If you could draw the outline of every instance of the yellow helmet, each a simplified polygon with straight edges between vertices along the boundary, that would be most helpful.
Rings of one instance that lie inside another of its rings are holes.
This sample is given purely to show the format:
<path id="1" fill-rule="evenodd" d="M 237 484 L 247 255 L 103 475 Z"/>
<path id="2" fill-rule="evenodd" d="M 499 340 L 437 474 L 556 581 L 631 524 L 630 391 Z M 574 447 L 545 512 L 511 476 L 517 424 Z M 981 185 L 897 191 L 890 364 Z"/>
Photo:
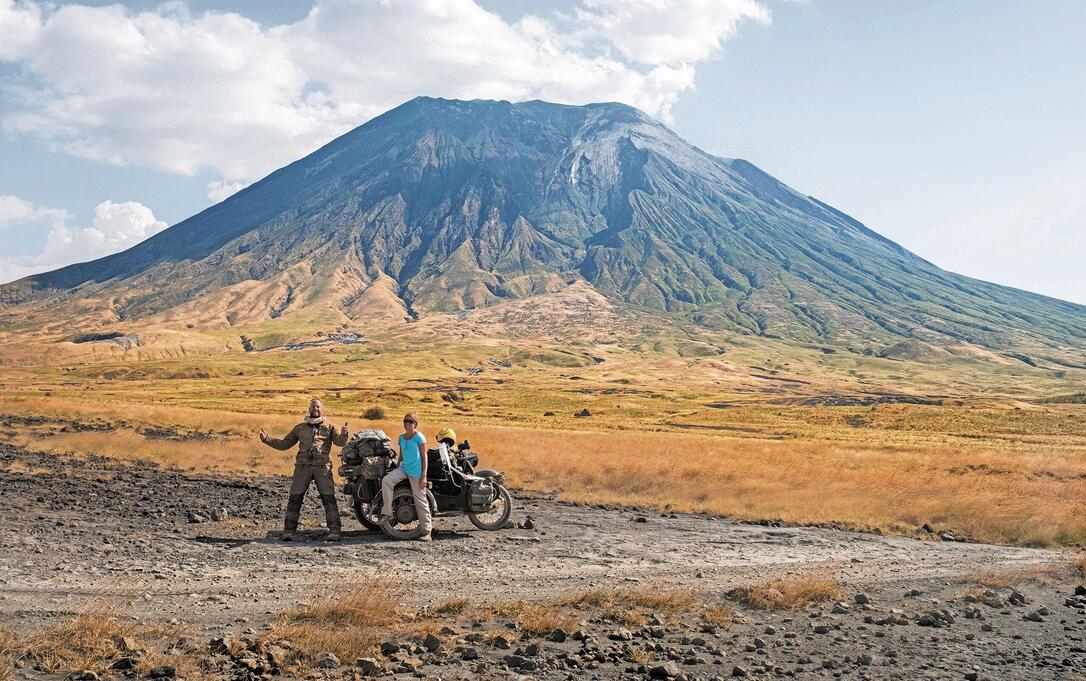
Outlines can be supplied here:
<path id="1" fill-rule="evenodd" d="M 441 441 L 447 440 L 451 443 L 455 443 L 456 437 L 455 431 L 450 428 L 443 428 L 436 433 L 436 438 L 438 442 L 443 442 Z"/>

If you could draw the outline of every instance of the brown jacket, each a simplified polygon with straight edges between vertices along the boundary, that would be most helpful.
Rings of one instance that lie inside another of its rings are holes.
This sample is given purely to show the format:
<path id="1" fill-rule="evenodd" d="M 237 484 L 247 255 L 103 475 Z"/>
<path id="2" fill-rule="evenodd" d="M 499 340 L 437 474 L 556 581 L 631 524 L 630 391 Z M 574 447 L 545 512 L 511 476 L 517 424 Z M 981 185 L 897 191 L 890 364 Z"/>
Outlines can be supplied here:
<path id="1" fill-rule="evenodd" d="M 348 438 L 341 430 L 334 427 L 326 422 L 318 426 L 312 426 L 304 422 L 297 425 L 282 439 L 269 437 L 261 439 L 264 443 L 279 450 L 287 450 L 297 444 L 299 449 L 295 462 L 301 464 L 320 465 L 331 463 L 330 454 L 332 445 L 341 446 L 347 444 Z"/>

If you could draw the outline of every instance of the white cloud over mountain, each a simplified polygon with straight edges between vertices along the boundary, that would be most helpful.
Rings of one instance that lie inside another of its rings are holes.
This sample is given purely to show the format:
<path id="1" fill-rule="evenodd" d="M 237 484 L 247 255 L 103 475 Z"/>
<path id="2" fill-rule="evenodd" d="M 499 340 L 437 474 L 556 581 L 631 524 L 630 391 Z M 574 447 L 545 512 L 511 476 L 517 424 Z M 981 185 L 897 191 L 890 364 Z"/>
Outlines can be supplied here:
<path id="1" fill-rule="evenodd" d="M 768 21 L 768 11 L 755 0 L 584 0 L 571 14 L 530 15 L 512 23 L 469 0 L 319 0 L 305 18 L 293 24 L 267 27 L 234 12 L 191 13 L 183 3 L 168 3 L 152 11 L 131 12 L 119 5 L 100 7 L 0 0 L 0 59 L 16 66 L 3 82 L 3 129 L 9 134 L 30 136 L 68 153 L 117 164 L 132 164 L 189 176 L 208 171 L 218 178 L 208 185 L 208 196 L 217 200 L 385 110 L 419 94 L 460 98 L 543 99 L 566 102 L 624 101 L 667 120 L 680 93 L 693 88 L 696 63 L 713 57 L 743 20 Z"/>
<path id="2" fill-rule="evenodd" d="M 129 248 L 167 227 L 166 223 L 155 218 L 151 210 L 140 203 L 131 201 L 119 203 L 105 200 L 96 206 L 91 226 L 75 226 L 70 224 L 72 217 L 67 211 L 39 206 L 14 195 L 0 195 L 0 229 L 48 230 L 40 253 L 22 256 L 0 255 L 0 284 L 39 272 L 52 270 L 67 264 L 91 260 Z"/>

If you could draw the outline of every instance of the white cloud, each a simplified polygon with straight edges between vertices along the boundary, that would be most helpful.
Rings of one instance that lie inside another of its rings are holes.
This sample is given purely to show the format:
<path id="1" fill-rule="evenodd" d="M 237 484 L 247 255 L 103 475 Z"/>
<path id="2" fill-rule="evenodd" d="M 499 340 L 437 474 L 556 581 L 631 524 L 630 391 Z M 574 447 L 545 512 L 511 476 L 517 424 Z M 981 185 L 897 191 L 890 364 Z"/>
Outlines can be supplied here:
<path id="1" fill-rule="evenodd" d="M 106 256 L 133 246 L 167 227 L 166 223 L 155 218 L 151 209 L 135 201 L 119 203 L 104 201 L 96 205 L 94 218 L 90 227 L 71 226 L 71 215 L 63 210 L 40 207 L 13 195 L 2 195 L 0 199 L 0 226 L 40 232 L 47 229 L 42 250 L 37 254 L 21 256 L 0 256 L 0 283 L 10 281 L 31 274 L 54 269 L 77 262 L 83 262 Z"/>
<path id="2" fill-rule="evenodd" d="M 70 218 L 70 214 L 66 210 L 37 207 L 30 202 L 13 195 L 0 195 L 0 230 L 10 226 L 45 223 L 52 225 L 60 225 Z"/>
<path id="3" fill-rule="evenodd" d="M 207 184 L 207 195 L 213 202 L 217 203 L 222 201 L 248 186 L 250 182 L 228 182 L 217 180 Z"/>
<path id="4" fill-rule="evenodd" d="M 740 22 L 747 19 L 767 23 L 771 20 L 768 10 L 756 0 L 583 0 L 583 7 L 574 11 L 578 18 L 604 35 L 627 60 L 643 64 L 662 65 L 689 64 L 716 56 L 725 41 L 734 36 Z"/>
<path id="5" fill-rule="evenodd" d="M 545 99 L 562 102 L 623 101 L 666 119 L 681 93 L 693 88 L 696 63 L 714 56 L 743 19 L 766 20 L 769 13 L 755 0 L 586 0 L 570 15 L 528 16 L 512 23 L 468 0 L 318 0 L 306 17 L 293 24 L 269 27 L 229 11 L 192 14 L 183 3 L 169 3 L 150 11 L 130 12 L 120 5 L 97 7 L 0 0 L 0 58 L 21 66 L 4 84 L 4 130 L 33 137 L 71 154 L 118 164 L 133 164 L 190 176 L 207 170 L 218 177 L 208 187 L 209 198 L 217 199 L 310 151 L 373 116 L 419 94 L 457 98 Z"/>

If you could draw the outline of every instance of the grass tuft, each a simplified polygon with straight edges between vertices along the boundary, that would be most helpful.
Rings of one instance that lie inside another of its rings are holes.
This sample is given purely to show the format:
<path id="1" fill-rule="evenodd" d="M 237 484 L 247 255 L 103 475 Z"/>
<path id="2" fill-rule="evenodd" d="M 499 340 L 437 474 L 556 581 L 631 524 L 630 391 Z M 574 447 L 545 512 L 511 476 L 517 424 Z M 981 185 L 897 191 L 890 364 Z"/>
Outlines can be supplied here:
<path id="1" fill-rule="evenodd" d="M 288 610 L 275 617 L 271 624 L 271 633 L 273 637 L 290 641 L 296 650 L 298 663 L 304 668 L 314 663 L 320 653 L 331 652 L 344 661 L 374 654 L 385 632 L 401 620 L 403 612 L 402 593 L 393 587 L 374 580 L 313 604 Z"/>
<path id="2" fill-rule="evenodd" d="M 1071 562 L 1072 568 L 1080 579 L 1086 580 L 1086 554 L 1073 558 Z"/>
<path id="3" fill-rule="evenodd" d="M 126 645 L 134 645 L 141 653 L 141 668 L 170 664 L 185 678 L 201 678 L 200 660 L 178 652 L 167 654 L 160 651 L 160 647 L 171 647 L 184 633 L 182 629 L 173 626 L 145 624 L 120 620 L 116 616 L 102 612 L 88 611 L 75 617 L 32 630 L 20 638 L 9 629 L 0 635 L 0 656 L 12 659 L 22 658 L 34 660 L 45 672 L 84 671 L 106 672 L 113 663 L 127 654 Z"/>
<path id="4" fill-rule="evenodd" d="M 432 613 L 436 615 L 443 616 L 458 615 L 464 612 L 470 603 L 469 599 L 465 598 L 451 598 L 436 604 L 432 609 Z"/>
<path id="5" fill-rule="evenodd" d="M 766 610 L 796 610 L 818 603 L 842 598 L 844 593 L 841 584 L 834 580 L 819 576 L 810 575 L 806 576 L 780 578 L 738 588 L 732 592 L 733 597 L 751 607 Z"/>
<path id="6" fill-rule="evenodd" d="M 552 602 L 535 603 L 522 600 L 516 600 L 496 604 L 494 608 L 497 613 L 514 621 L 519 629 L 537 635 L 545 635 L 557 629 L 568 629 L 573 627 L 578 619 L 565 610 L 562 606 Z"/>

